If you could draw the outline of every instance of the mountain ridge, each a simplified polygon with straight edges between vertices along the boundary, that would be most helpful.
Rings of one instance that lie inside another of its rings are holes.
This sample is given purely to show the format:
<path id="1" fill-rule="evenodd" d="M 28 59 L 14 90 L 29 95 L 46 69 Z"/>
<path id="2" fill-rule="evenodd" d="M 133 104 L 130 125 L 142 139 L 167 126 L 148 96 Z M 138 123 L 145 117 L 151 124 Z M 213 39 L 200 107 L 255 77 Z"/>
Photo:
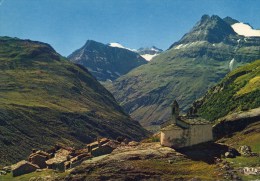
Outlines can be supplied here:
<path id="1" fill-rule="evenodd" d="M 170 112 L 169 106 L 175 98 L 180 104 L 182 111 L 187 111 L 192 102 L 199 98 L 212 86 L 222 79 L 230 70 L 230 64 L 238 66 L 255 60 L 260 58 L 260 38 L 256 37 L 244 37 L 236 34 L 230 25 L 216 15 L 213 16 L 203 16 L 199 22 L 190 30 L 191 34 L 186 34 L 177 42 L 171 45 L 169 49 L 154 58 L 153 61 L 145 65 L 140 66 L 114 81 L 108 88 L 113 94 L 117 100 L 129 114 L 147 128 L 157 126 L 169 118 Z M 227 32 L 220 32 L 222 36 L 218 37 L 213 34 L 215 32 L 214 27 L 218 30 L 227 29 Z M 201 39 L 193 35 L 197 33 L 202 33 Z M 204 36 L 202 32 L 207 32 L 207 29 L 210 29 L 209 34 Z M 209 26 L 213 24 L 213 28 Z M 206 30 L 202 29 L 206 26 Z M 198 25 L 202 25 L 200 28 Z"/>
<path id="2" fill-rule="evenodd" d="M 109 80 L 112 81 L 120 76 L 125 74 L 131 70 L 139 66 L 147 63 L 147 61 L 138 54 L 132 51 L 125 48 L 114 47 L 92 40 L 88 40 L 81 48 L 73 52 L 68 58 L 71 62 L 85 66 L 99 81 L 105 81 Z"/>
<path id="3" fill-rule="evenodd" d="M 138 123 L 130 118 L 117 103 L 111 93 L 104 88 L 83 66 L 74 64 L 58 54 L 50 45 L 29 40 L 21 40 L 17 38 L 0 37 L 0 81 L 0 156 L 1 164 L 14 162 L 22 159 L 31 152 L 32 148 L 41 149 L 48 149 L 57 143 L 61 143 L 72 146 L 82 146 L 86 143 L 91 142 L 99 136 L 111 137 L 115 139 L 119 136 L 140 140 L 148 134 Z"/>

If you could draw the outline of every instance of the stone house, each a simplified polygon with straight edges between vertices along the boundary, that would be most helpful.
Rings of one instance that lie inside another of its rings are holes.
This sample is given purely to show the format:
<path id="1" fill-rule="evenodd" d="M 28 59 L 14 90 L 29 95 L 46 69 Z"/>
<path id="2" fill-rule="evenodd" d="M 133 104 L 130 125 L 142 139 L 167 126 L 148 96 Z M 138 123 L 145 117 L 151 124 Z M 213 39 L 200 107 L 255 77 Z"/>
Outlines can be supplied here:
<path id="1" fill-rule="evenodd" d="M 43 151 L 37 150 L 39 151 L 34 152 L 29 156 L 28 161 L 32 163 L 33 164 L 37 165 L 41 168 L 46 168 L 47 164 L 46 166 L 46 160 L 47 160 L 51 158 L 50 154 L 47 153 Z"/>
<path id="2" fill-rule="evenodd" d="M 69 157 L 71 153 L 72 152 L 66 149 L 62 148 L 58 150 L 57 151 L 54 157 L 46 161 L 46 164 L 48 169 L 51 169 L 59 171 L 64 171 L 66 170 L 65 163 L 65 162 L 69 160 Z"/>
<path id="3" fill-rule="evenodd" d="M 111 153 L 114 149 L 115 148 L 113 148 L 108 145 L 102 145 L 102 146 L 95 148 L 91 151 L 91 155 L 93 155 L 95 157 Z"/>
<path id="4" fill-rule="evenodd" d="M 25 174 L 30 173 L 36 171 L 36 169 L 39 169 L 39 166 L 36 165 L 24 160 L 23 160 L 19 162 L 14 165 L 11 166 L 12 173 L 13 177 L 19 176 Z"/>
<path id="5" fill-rule="evenodd" d="M 99 147 L 104 144 L 110 141 L 110 140 L 106 138 L 102 138 L 100 139 L 96 139 L 98 140 L 89 144 L 87 144 L 88 153 L 89 152 L 90 152 L 94 149 Z"/>
<path id="6" fill-rule="evenodd" d="M 172 113 L 171 117 L 168 121 L 161 125 L 161 137 L 160 139 L 161 145 L 175 148 L 179 148 L 186 147 L 194 145 L 201 143 L 208 142 L 213 140 L 212 128 L 212 124 L 204 119 L 194 115 L 192 116 L 180 116 L 179 113 L 179 106 L 176 100 L 173 104 L 172 107 Z"/>
<path id="7" fill-rule="evenodd" d="M 64 163 L 65 164 L 65 168 L 66 170 L 69 169 L 73 168 L 79 165 L 84 161 L 93 157 L 88 153 L 83 153 L 81 154 L 80 154 L 72 158 Z"/>
<path id="8" fill-rule="evenodd" d="M 88 152 L 93 156 L 95 157 L 111 153 L 119 144 L 120 146 L 120 143 L 116 141 L 105 138 L 101 138 L 103 139 L 99 139 L 96 141 L 87 145 Z"/>

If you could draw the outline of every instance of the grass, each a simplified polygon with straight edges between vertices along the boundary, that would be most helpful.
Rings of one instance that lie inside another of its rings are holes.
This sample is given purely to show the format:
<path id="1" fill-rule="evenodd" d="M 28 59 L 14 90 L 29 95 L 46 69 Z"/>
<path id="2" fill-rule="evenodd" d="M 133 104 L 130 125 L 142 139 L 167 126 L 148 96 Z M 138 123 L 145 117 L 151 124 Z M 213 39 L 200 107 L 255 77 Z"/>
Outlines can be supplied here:
<path id="1" fill-rule="evenodd" d="M 67 171 L 65 172 L 57 172 L 53 170 L 45 169 L 47 170 L 43 170 L 40 172 L 34 172 L 30 173 L 15 177 L 13 177 L 11 173 L 9 173 L 6 175 L 4 175 L 0 176 L 0 181 L 27 181 L 31 179 L 32 178 L 36 178 L 34 179 L 42 180 L 40 179 L 46 177 L 50 176 L 52 179 L 58 177 L 64 176 L 69 173 Z"/>
<path id="2" fill-rule="evenodd" d="M 210 165 L 204 162 L 194 161 L 188 159 L 181 157 L 183 158 L 171 158 L 172 164 L 166 159 L 168 158 L 137 160 L 112 161 L 98 166 L 93 168 L 86 165 L 81 168 L 77 168 L 77 171 L 72 175 L 77 175 L 78 178 L 82 178 L 84 176 L 89 179 L 94 178 L 98 180 L 107 179 L 131 179 L 135 180 L 144 179 L 152 179 L 170 180 L 183 178 L 188 179 L 196 178 L 204 180 L 215 180 L 218 178 L 217 171 L 217 167 L 214 165 Z M 89 172 L 82 171 L 84 170 L 89 170 Z"/>
<path id="3" fill-rule="evenodd" d="M 139 120 L 141 124 L 150 130 L 154 130 L 152 127 L 159 125 L 164 121 L 168 119 L 170 112 L 170 106 L 175 98 L 177 100 L 181 108 L 184 112 L 188 110 L 193 102 L 198 99 L 206 93 L 208 89 L 217 84 L 224 76 L 230 72 L 229 67 L 229 63 L 234 57 L 238 66 L 251 62 L 259 58 L 259 46 L 250 46 L 250 48 L 240 47 L 230 45 L 227 43 L 216 43 L 215 46 L 205 41 L 193 44 L 197 46 L 188 46 L 185 48 L 177 50 L 173 48 L 166 51 L 157 56 L 149 63 L 136 68 L 125 75 L 119 78 L 111 85 L 106 85 L 109 90 L 113 93 L 117 100 L 134 119 Z M 208 110 L 202 110 L 205 117 L 209 118 L 212 113 L 216 115 L 215 110 L 209 110 L 210 114 L 206 115 Z M 212 103 L 213 105 L 215 101 L 221 102 L 223 99 L 215 100 Z M 249 90 L 252 86 L 250 86 L 244 90 Z M 253 87 L 256 82 L 252 82 Z M 213 107 L 210 103 L 208 107 Z M 256 105 L 255 102 L 252 107 Z M 228 95 L 226 98 L 229 99 Z"/>
<path id="4" fill-rule="evenodd" d="M 233 71 L 229 74 L 217 85 L 209 90 L 207 94 L 203 98 L 201 108 L 200 106 L 198 112 L 201 116 L 210 120 L 214 120 L 218 118 L 222 117 L 230 113 L 235 112 L 256 108 L 260 106 L 260 87 L 259 89 L 260 81 L 259 77 L 260 75 L 260 59 L 254 62 L 241 67 Z M 225 105 L 223 108 L 223 104 Z"/>
<path id="5" fill-rule="evenodd" d="M 209 165 L 203 162 L 197 162 L 189 160 L 182 160 L 171 164 L 164 160 L 163 161 L 159 160 L 151 160 L 147 161 L 145 160 L 143 161 L 137 161 L 134 163 L 134 167 L 143 171 L 143 172 L 151 170 L 156 170 L 156 172 L 162 173 L 161 178 L 166 180 L 168 179 L 170 180 L 180 178 L 188 179 L 195 178 L 199 178 L 203 180 L 216 180 L 217 176 L 215 175 L 216 167 L 213 165 Z"/>
<path id="6" fill-rule="evenodd" d="M 260 123 L 256 122 L 247 126 L 243 131 L 234 133 L 230 138 L 224 138 L 218 141 L 224 143 L 237 149 L 239 149 L 239 147 L 243 145 L 247 145 L 250 146 L 252 151 L 256 153 L 260 154 L 260 146 L 259 142 L 260 138 Z M 230 162 L 235 169 L 239 169 L 243 167 L 260 167 L 260 158 L 259 156 L 255 157 L 250 157 L 238 156 L 235 158 L 226 158 L 227 161 Z M 249 176 L 241 174 L 240 173 L 240 178 L 241 176 L 243 180 L 253 180 L 258 178 L 258 176 Z"/>
<path id="7" fill-rule="evenodd" d="M 23 40 L 4 37 L 0 37 L 0 124 L 0 156 L 1 164 L 9 164 L 26 158 L 30 153 L 32 148 L 39 149 L 47 149 L 57 143 L 62 143 L 77 147 L 92 141 L 98 136 L 110 137 L 115 139 L 120 136 L 138 140 L 147 135 L 147 131 L 142 128 L 139 124 L 131 120 L 117 103 L 111 94 L 83 67 L 72 63 L 55 52 L 52 47 L 43 43 L 27 40 Z"/>

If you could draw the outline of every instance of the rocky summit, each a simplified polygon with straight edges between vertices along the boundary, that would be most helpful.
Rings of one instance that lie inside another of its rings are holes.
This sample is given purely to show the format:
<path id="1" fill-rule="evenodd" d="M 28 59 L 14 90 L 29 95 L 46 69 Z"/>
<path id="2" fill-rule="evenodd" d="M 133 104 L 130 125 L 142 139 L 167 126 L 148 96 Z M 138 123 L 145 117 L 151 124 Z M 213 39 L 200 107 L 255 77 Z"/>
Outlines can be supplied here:
<path id="1" fill-rule="evenodd" d="M 68 56 L 68 58 L 71 62 L 82 65 L 88 69 L 91 73 L 91 74 L 95 76 L 97 80 L 104 82 L 107 81 L 113 81 L 119 77 L 127 73 L 131 70 L 139 66 L 147 63 L 147 61 L 137 53 L 131 50 L 124 47 L 117 43 L 106 45 L 92 40 L 88 40 L 85 45 Z"/>
<path id="2" fill-rule="evenodd" d="M 203 15 L 200 21 L 186 34 L 178 41 L 172 44 L 168 50 L 163 52 L 147 64 L 136 68 L 124 76 L 119 78 L 115 81 L 108 88 L 114 95 L 117 100 L 130 115 L 136 120 L 140 121 L 141 124 L 152 129 L 166 120 L 170 114 L 169 106 L 175 98 L 180 103 L 182 111 L 187 111 L 192 103 L 194 101 L 202 96 L 209 88 L 213 86 L 219 81 L 228 73 L 240 65 L 251 62 L 260 58 L 260 37 L 252 36 L 243 36 L 236 33 L 231 25 L 238 21 L 230 18 L 221 18 L 215 15 L 211 16 Z"/>
<path id="3" fill-rule="evenodd" d="M 1 165 L 14 162 L 26 158 L 24 157 L 30 153 L 32 148 L 41 149 L 49 148 L 56 143 L 60 143 L 76 147 L 92 141 L 99 136 L 105 136 L 116 139 L 119 135 L 129 139 L 139 140 L 147 135 L 147 131 L 142 128 L 138 122 L 132 120 L 117 103 L 114 98 L 83 66 L 74 64 L 58 54 L 50 45 L 44 43 L 28 40 L 23 40 L 15 38 L 1 37 L 0 40 L 0 138 L 0 155 Z"/>

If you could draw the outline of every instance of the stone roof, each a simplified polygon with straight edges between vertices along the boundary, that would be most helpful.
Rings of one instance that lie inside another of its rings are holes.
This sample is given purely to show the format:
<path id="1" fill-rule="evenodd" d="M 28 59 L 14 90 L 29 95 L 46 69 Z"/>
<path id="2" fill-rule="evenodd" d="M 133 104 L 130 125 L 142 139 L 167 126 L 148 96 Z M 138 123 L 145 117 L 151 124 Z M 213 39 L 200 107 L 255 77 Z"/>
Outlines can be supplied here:
<path id="1" fill-rule="evenodd" d="M 37 169 L 39 169 L 39 166 L 31 163 L 25 160 L 23 160 L 11 166 L 12 170 L 15 170 L 24 165 L 29 165 L 36 168 Z"/>
<path id="2" fill-rule="evenodd" d="M 94 147 L 99 145 L 100 142 L 101 145 L 108 142 L 109 141 L 111 141 L 107 138 L 102 138 L 99 140 L 99 144 L 98 141 L 93 142 L 89 144 L 86 145 L 89 146 Z"/>
<path id="3" fill-rule="evenodd" d="M 171 122 L 172 121 L 165 122 L 164 125 L 161 126 L 161 130 L 163 131 L 175 129 L 187 129 L 189 125 L 209 125 L 209 124 L 211 125 L 212 123 L 200 117 L 194 117 L 180 116 L 178 119 L 177 123 L 176 124 Z M 183 123 L 184 125 L 180 124 Z M 185 125 L 186 123 L 187 127 Z"/>
<path id="4" fill-rule="evenodd" d="M 55 157 L 50 159 L 46 161 L 46 164 L 50 165 L 54 163 L 61 163 L 67 161 L 67 156 L 71 155 L 70 154 L 70 151 L 69 151 L 65 149 L 62 148 L 56 152 Z"/>
<path id="5" fill-rule="evenodd" d="M 212 124 L 211 122 L 207 121 L 207 120 L 200 117 L 181 117 L 180 120 L 188 124 L 193 125 L 201 125 Z"/>
<path id="6" fill-rule="evenodd" d="M 180 130 L 181 129 L 185 129 L 175 124 L 171 124 L 161 129 L 163 131 L 171 130 L 176 129 Z"/>

